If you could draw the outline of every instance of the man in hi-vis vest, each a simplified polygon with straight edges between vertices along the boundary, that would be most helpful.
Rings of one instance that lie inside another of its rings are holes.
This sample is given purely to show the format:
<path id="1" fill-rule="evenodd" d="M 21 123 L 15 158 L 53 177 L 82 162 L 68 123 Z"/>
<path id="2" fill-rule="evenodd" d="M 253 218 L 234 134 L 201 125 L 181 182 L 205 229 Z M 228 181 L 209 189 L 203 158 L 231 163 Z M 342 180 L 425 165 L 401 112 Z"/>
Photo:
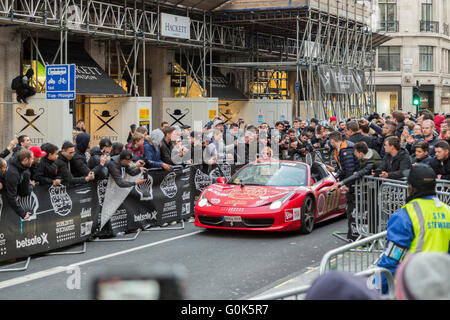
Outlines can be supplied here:
<path id="1" fill-rule="evenodd" d="M 450 253 L 450 207 L 439 200 L 436 194 L 436 175 L 434 171 L 430 166 L 422 164 L 417 164 L 410 169 L 405 171 L 404 175 L 408 178 L 409 196 L 406 200 L 406 204 L 399 210 L 392 214 L 388 221 L 387 232 L 387 243 L 386 248 L 378 265 L 387 269 L 394 275 L 399 264 L 410 255 L 421 252 L 439 252 Z M 383 292 L 387 291 L 387 282 L 383 276 Z"/>

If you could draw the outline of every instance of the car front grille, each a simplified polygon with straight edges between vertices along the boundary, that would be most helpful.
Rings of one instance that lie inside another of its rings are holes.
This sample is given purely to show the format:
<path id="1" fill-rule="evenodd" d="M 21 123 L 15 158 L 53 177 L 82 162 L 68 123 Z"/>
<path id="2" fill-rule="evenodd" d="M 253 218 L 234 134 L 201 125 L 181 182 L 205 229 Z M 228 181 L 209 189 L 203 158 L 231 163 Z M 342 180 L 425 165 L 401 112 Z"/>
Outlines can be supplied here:
<path id="1" fill-rule="evenodd" d="M 245 219 L 241 222 L 232 222 L 234 223 L 223 221 L 222 217 L 198 216 L 199 222 L 205 225 L 215 226 L 219 227 L 238 228 L 266 228 L 271 227 L 274 223 L 274 219 Z"/>

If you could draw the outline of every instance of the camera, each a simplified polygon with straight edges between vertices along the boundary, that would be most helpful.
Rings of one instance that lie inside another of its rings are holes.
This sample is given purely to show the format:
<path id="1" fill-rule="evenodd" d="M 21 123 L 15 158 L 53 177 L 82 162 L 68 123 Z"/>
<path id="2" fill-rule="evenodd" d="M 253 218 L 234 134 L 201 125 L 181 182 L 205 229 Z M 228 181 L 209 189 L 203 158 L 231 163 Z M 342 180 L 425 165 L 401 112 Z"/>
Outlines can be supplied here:
<path id="1" fill-rule="evenodd" d="M 185 299 L 185 287 L 186 269 L 182 266 L 161 266 L 154 267 L 149 271 L 144 271 L 143 269 L 129 268 L 122 267 L 103 275 L 96 277 L 93 283 L 93 296 L 95 300 L 180 300 Z"/>
<path id="2" fill-rule="evenodd" d="M 375 169 L 374 171 L 374 175 L 375 177 L 379 177 L 379 176 L 382 172 L 382 170 L 380 169 Z"/>

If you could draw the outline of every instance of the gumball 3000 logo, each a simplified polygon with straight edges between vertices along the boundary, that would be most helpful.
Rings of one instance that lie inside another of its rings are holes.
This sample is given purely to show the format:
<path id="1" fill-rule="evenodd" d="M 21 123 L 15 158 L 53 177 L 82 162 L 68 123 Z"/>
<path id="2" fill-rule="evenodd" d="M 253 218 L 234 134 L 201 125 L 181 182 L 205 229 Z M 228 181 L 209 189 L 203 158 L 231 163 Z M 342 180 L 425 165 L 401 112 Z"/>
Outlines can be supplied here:
<path id="1" fill-rule="evenodd" d="M 161 190 L 165 196 L 169 198 L 173 198 L 177 193 L 176 177 L 176 173 L 172 172 L 171 172 L 164 178 L 160 186 Z"/>
<path id="2" fill-rule="evenodd" d="M 71 212 L 72 208 L 72 201 L 66 190 L 66 186 L 60 185 L 55 187 L 54 186 L 50 187 L 49 192 L 51 203 L 55 212 L 56 213 L 61 216 L 65 216 L 69 214 Z"/>

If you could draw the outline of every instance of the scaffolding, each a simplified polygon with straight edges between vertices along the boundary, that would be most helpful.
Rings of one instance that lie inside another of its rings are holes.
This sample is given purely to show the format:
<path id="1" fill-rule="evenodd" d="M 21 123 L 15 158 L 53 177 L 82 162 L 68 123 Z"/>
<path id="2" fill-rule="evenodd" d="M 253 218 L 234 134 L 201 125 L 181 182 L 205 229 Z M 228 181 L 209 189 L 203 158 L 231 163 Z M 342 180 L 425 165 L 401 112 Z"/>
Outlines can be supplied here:
<path id="1" fill-rule="evenodd" d="M 17 27 L 22 31 L 23 39 L 31 38 L 31 59 L 42 64 L 67 62 L 67 39 L 94 39 L 104 43 L 106 50 L 106 68 L 108 75 L 116 74 L 118 83 L 127 78 L 130 96 L 147 95 L 145 56 L 146 46 L 164 47 L 179 53 L 188 63 L 185 71 L 201 89 L 202 97 L 213 96 L 213 68 L 232 71 L 237 77 L 236 85 L 250 98 L 291 99 L 295 101 L 296 114 L 325 119 L 332 115 L 342 118 L 367 114 L 375 110 L 374 77 L 375 56 L 374 48 L 390 39 L 372 32 L 372 0 L 357 5 L 353 0 L 332 1 L 328 0 L 312 1 L 304 0 L 304 5 L 293 7 L 265 8 L 246 10 L 221 10 L 231 1 L 212 1 L 210 6 L 206 8 L 206 2 L 194 2 L 189 6 L 182 6 L 190 1 L 174 1 L 127 0 L 117 1 L 67 0 L 0 0 L 0 23 Z M 365 76 L 364 90 L 360 92 L 341 94 L 325 92 L 320 84 L 319 66 L 336 67 L 363 72 Z M 191 38 L 186 40 L 162 37 L 160 27 L 160 17 L 163 12 L 191 17 Z M 53 61 L 45 61 L 39 51 L 39 37 L 46 36 L 59 40 L 60 44 Z M 195 3 L 202 3 L 202 11 L 195 7 Z M 139 75 L 143 80 L 139 89 Z"/>

